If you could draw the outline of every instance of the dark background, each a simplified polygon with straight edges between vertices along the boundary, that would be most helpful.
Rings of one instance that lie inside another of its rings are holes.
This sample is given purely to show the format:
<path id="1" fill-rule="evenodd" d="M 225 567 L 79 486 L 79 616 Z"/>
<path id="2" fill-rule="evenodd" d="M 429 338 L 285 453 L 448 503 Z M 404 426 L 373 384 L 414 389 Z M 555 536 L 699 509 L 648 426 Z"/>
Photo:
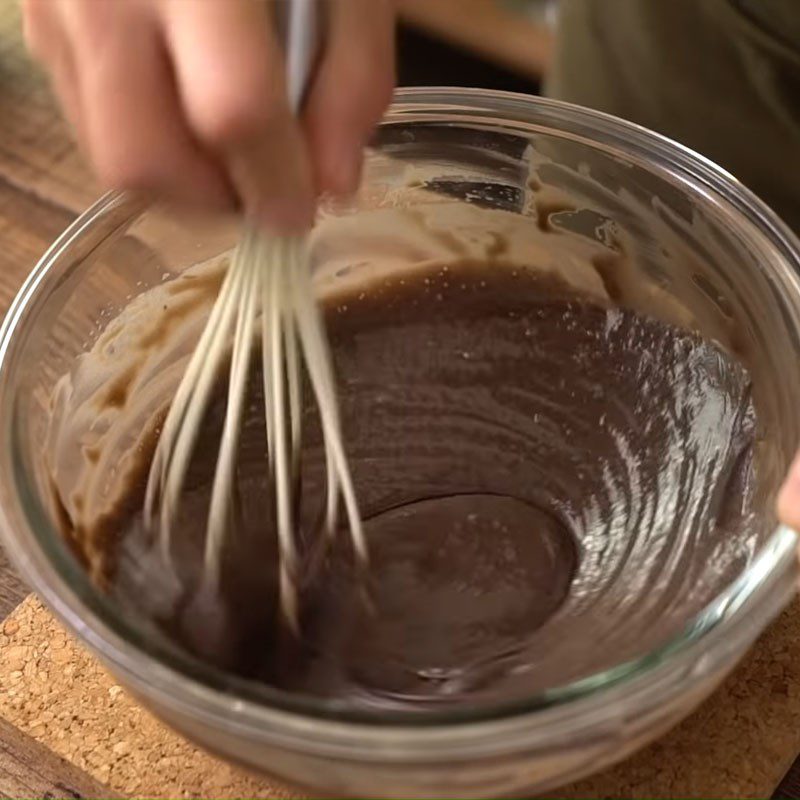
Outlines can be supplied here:
<path id="1" fill-rule="evenodd" d="M 400 25 L 397 37 L 397 82 L 399 86 L 456 86 L 502 90 L 538 94 L 540 89 L 539 84 L 481 59 L 466 51 L 404 25 Z"/>

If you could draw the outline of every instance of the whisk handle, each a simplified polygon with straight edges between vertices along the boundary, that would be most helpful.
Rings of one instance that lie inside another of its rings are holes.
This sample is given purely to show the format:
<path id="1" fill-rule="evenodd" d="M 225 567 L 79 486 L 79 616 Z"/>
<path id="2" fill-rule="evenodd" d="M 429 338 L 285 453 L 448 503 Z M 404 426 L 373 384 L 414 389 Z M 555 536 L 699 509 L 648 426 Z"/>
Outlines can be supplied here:
<path id="1" fill-rule="evenodd" d="M 319 55 L 322 34 L 321 5 L 320 0 L 279 0 L 275 3 L 279 35 L 284 45 L 287 77 L 287 90 L 291 107 L 295 113 L 299 112 Z"/>

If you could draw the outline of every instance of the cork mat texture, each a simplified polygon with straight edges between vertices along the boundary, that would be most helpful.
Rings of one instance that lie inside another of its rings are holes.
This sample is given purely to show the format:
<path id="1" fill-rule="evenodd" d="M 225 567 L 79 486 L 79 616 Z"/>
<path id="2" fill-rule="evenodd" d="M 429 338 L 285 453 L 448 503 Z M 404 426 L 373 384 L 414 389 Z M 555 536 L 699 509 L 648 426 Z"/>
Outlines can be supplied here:
<path id="1" fill-rule="evenodd" d="M 29 597 L 5 622 L 0 633 L 0 715 L 115 791 L 134 797 L 300 798 L 282 786 L 256 779 L 196 749 L 161 724 L 129 698 L 100 665 L 69 636 L 34 597 Z M 665 737 L 617 767 L 563 789 L 549 797 L 658 798 L 756 798 L 770 796 L 800 749 L 800 604 L 796 604 L 777 621 L 726 684 L 691 717 Z"/>

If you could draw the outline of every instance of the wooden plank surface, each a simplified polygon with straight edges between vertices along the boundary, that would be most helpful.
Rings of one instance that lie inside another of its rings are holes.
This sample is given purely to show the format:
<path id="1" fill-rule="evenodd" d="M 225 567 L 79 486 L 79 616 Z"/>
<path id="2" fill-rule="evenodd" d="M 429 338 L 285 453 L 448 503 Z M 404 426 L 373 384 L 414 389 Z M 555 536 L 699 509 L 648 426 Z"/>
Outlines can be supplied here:
<path id="1" fill-rule="evenodd" d="M 27 735 L 0 719 L 0 798 L 39 798 L 46 799 L 115 798 L 120 796 Z"/>
<path id="2" fill-rule="evenodd" d="M 0 5 L 0 319 L 4 315 L 9 303 L 27 273 L 53 239 L 97 191 L 71 140 L 68 129 L 58 112 L 43 75 L 30 64 L 22 44 L 18 3 L 13 0 L 1 0 Z M 26 589 L 9 564 L 7 556 L 0 550 L 0 620 L 4 619 L 26 594 Z"/>
<path id="3" fill-rule="evenodd" d="M 75 146 L 69 129 L 54 102 L 46 79 L 40 70 L 32 65 L 25 52 L 20 31 L 20 16 L 18 0 L 0 0 L 0 172 L 4 193 L 14 188 L 39 200 L 44 208 L 59 207 L 75 215 L 95 199 L 98 193 L 97 186 Z M 28 265 L 19 264 L 20 270 Z"/>
<path id="4" fill-rule="evenodd" d="M 17 575 L 9 563 L 6 555 L 0 547 L 0 622 L 21 602 L 28 593 L 27 588 L 23 582 Z"/>
<path id="5" fill-rule="evenodd" d="M 0 0 L 0 317 L 4 312 L 25 276 L 57 233 L 98 196 L 99 190 L 88 168 L 78 153 L 68 127 L 59 113 L 44 75 L 27 57 L 21 35 L 18 0 Z"/>

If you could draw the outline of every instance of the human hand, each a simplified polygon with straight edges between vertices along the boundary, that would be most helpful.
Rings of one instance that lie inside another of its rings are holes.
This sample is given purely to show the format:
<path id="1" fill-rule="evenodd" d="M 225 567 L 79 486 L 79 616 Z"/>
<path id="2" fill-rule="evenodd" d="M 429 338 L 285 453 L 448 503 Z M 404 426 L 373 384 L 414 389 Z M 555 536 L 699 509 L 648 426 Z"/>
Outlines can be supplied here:
<path id="1" fill-rule="evenodd" d="M 777 508 L 780 521 L 800 534 L 800 454 L 797 455 L 790 469 L 778 496 Z"/>
<path id="2" fill-rule="evenodd" d="M 30 49 L 49 71 L 60 101 L 100 179 L 111 188 L 140 191 L 185 204 L 218 209 L 241 207 L 249 216 L 268 227 L 287 232 L 303 228 L 312 221 L 317 196 L 323 192 L 346 195 L 358 185 L 364 143 L 390 100 L 394 79 L 394 33 L 391 0 L 336 0 L 326 3 L 328 35 L 300 120 L 292 115 L 288 102 L 282 52 L 268 14 L 268 0 L 24 0 L 25 35 Z"/>

